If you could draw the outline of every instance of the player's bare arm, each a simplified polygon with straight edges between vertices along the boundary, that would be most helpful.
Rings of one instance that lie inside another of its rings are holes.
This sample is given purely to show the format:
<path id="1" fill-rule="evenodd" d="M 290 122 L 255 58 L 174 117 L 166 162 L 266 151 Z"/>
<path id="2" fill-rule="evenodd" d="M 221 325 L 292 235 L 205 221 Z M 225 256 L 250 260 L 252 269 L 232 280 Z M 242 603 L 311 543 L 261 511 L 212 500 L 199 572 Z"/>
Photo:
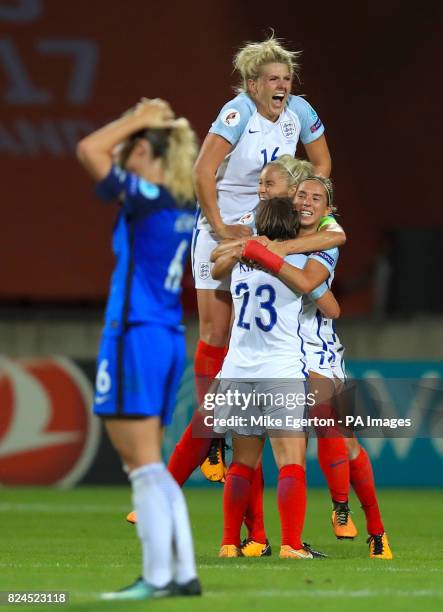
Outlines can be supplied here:
<path id="1" fill-rule="evenodd" d="M 298 293 L 309 293 L 327 279 L 330 273 L 325 266 L 313 259 L 308 261 L 304 269 L 300 269 L 284 261 L 283 258 L 271 252 L 262 245 L 254 241 L 250 240 L 246 244 L 242 252 L 242 259 L 254 261 L 264 269 L 269 271 L 275 275 L 292 289 Z"/>
<path id="2" fill-rule="evenodd" d="M 315 301 L 316 305 L 324 316 L 330 319 L 338 319 L 341 313 L 340 306 L 334 295 L 332 291 L 328 290 L 320 298 Z"/>
<path id="3" fill-rule="evenodd" d="M 284 262 L 278 274 L 278 278 L 294 290 L 303 294 L 311 292 L 315 288 L 317 287 L 329 277 L 329 271 L 321 264 L 314 260 L 309 260 L 304 269 L 300 269 L 286 262 Z"/>
<path id="4" fill-rule="evenodd" d="M 221 218 L 220 211 L 217 201 L 216 186 L 216 173 L 219 166 L 231 150 L 232 146 L 226 139 L 216 134 L 209 133 L 206 137 L 201 148 L 200 153 L 195 164 L 193 175 L 195 188 L 199 203 L 202 209 L 203 214 L 212 228 L 221 239 L 232 239 L 250 236 L 251 230 L 243 225 L 226 225 Z"/>
<path id="5" fill-rule="evenodd" d="M 224 240 L 212 251 L 210 259 L 211 262 L 215 262 L 220 256 L 225 254 L 229 252 L 233 249 L 237 247 L 243 248 L 246 242 L 246 239 L 239 239 L 235 240 Z"/>
<path id="6" fill-rule="evenodd" d="M 314 251 L 325 250 L 343 246 L 346 242 L 346 235 L 342 227 L 338 223 L 333 223 L 314 233 L 296 238 L 291 240 L 281 242 L 275 241 L 269 241 L 265 245 L 270 251 L 283 257 L 290 254 L 305 253 Z"/>
<path id="7" fill-rule="evenodd" d="M 304 145 L 305 150 L 309 160 L 313 164 L 315 173 L 316 175 L 328 178 L 331 172 L 331 158 L 325 136 L 323 135 L 319 137 L 319 138 L 312 142 Z"/>
<path id="8" fill-rule="evenodd" d="M 212 269 L 211 276 L 216 280 L 220 280 L 224 278 L 230 274 L 233 268 L 238 262 L 241 258 L 242 251 L 242 247 L 238 246 L 223 254 L 219 256 Z"/>
<path id="9" fill-rule="evenodd" d="M 270 242 L 272 242 L 270 239 L 265 236 L 261 235 L 262 236 L 251 236 L 250 240 L 254 240 L 266 247 L 267 247 Z"/>

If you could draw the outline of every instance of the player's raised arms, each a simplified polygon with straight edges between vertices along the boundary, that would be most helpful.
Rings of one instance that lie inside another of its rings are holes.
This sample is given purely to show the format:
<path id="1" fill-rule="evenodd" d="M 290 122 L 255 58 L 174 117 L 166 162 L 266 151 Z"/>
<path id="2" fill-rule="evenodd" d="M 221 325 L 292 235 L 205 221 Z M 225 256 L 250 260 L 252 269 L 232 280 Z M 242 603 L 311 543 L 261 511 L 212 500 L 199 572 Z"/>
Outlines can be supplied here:
<path id="1" fill-rule="evenodd" d="M 148 103 L 142 99 L 135 107 L 116 120 L 82 139 L 77 146 L 77 155 L 79 160 L 94 180 L 101 181 L 109 172 L 112 165 L 116 146 L 120 145 L 129 135 L 137 133 L 144 129 L 170 129 L 173 125 L 175 116 L 168 103 L 162 100 L 153 100 Z"/>

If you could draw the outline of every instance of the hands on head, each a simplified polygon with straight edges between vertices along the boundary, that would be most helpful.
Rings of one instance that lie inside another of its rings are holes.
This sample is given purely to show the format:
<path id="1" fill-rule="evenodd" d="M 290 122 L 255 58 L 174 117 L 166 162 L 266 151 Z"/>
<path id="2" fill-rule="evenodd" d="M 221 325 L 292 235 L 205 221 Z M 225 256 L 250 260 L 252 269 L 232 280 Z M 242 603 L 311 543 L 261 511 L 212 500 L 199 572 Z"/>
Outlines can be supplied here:
<path id="1" fill-rule="evenodd" d="M 133 110 L 133 115 L 141 119 L 146 123 L 146 128 L 163 129 L 174 127 L 175 119 L 175 114 L 168 102 L 158 98 L 152 99 L 142 98 L 136 105 Z"/>

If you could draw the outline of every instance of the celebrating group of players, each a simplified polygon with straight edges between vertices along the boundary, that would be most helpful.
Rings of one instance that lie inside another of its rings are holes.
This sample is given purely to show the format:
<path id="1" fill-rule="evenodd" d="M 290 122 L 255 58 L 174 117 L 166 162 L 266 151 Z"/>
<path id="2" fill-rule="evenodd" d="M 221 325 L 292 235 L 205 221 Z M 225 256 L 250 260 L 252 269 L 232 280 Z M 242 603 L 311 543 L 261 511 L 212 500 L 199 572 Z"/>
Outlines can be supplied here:
<path id="1" fill-rule="evenodd" d="M 103 418 L 106 429 L 130 476 L 139 539 L 142 544 L 143 576 L 121 591 L 103 594 L 106 599 L 141 599 L 174 595 L 200 595 L 201 587 L 197 577 L 189 521 L 181 487 L 200 464 L 212 479 L 224 480 L 224 526 L 220 557 L 258 557 L 272 554 L 264 527 L 261 455 L 267 433 L 279 471 L 277 496 L 281 527 L 281 559 L 312 559 L 323 554 L 303 543 L 302 534 L 306 511 L 305 428 L 287 433 L 285 427 L 231 426 L 216 431 L 232 435 L 233 461 L 225 471 L 220 440 L 212 440 L 203 426 L 204 412 L 197 409 L 165 468 L 161 458 L 161 429 L 170 423 L 177 389 L 184 366 L 184 339 L 181 325 L 180 282 L 192 232 L 191 256 L 199 309 L 200 337 L 194 357 L 198 404 L 202 404 L 211 385 L 224 392 L 230 389 L 265 393 L 267 397 L 316 390 L 315 415 L 329 415 L 331 397 L 344 381 L 343 350 L 331 320 L 339 316 L 339 308 L 330 288 L 344 232 L 335 219 L 330 157 L 321 120 L 305 99 L 291 94 L 292 82 L 298 71 L 297 56 L 272 37 L 262 42 L 246 44 L 237 54 L 233 63 L 242 78 L 238 95 L 225 104 L 211 128 L 196 159 L 196 139 L 186 120 L 176 118 L 168 103 L 160 100 L 144 100 L 116 121 L 86 137 L 78 145 L 79 160 L 97 182 L 98 196 L 121 203 L 112 241 L 117 262 L 112 281 L 97 368 L 95 412 Z M 390 559 L 392 555 L 379 511 L 369 456 L 354 437 L 344 438 L 338 430 L 318 432 L 318 459 L 327 481 L 333 503 L 332 524 L 337 538 L 352 538 L 358 535 L 347 506 L 351 483 L 366 515 L 371 558 Z M 191 165 L 199 207 L 193 229 Z M 280 413 L 271 403 L 260 406 L 261 415 L 277 417 Z M 309 162 L 294 158 L 298 141 L 303 143 Z M 295 409 L 294 417 L 306 416 L 306 404 Z M 248 530 L 248 538 L 241 543 L 240 533 L 244 521 Z"/>

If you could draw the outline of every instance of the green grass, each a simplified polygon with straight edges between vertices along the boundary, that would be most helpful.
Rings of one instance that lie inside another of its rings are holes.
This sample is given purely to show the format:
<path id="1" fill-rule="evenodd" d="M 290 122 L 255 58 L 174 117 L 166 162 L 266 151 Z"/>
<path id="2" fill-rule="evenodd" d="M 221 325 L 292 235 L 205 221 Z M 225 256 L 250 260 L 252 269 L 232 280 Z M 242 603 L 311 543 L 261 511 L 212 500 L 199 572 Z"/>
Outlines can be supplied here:
<path id="1" fill-rule="evenodd" d="M 131 582 L 140 574 L 140 552 L 135 530 L 123 520 L 130 506 L 129 488 L 85 487 L 67 491 L 47 489 L 2 489 L 0 496 L 0 590 L 68 590 L 71 598 L 68 610 L 93 611 L 141 610 L 151 606 L 157 610 L 232 612 L 238 610 L 295 610 L 300 606 L 315 606 L 315 610 L 373 610 L 385 606 L 386 610 L 443 610 L 443 542 L 442 537 L 443 497 L 441 492 L 424 490 L 382 490 L 380 497 L 385 522 L 395 556 L 394 561 L 369 560 L 362 512 L 353 498 L 354 518 L 360 533 L 355 541 L 336 541 L 329 525 L 330 512 L 326 492 L 322 490 L 309 490 L 305 540 L 331 556 L 325 560 L 303 561 L 282 561 L 278 559 L 279 531 L 274 490 L 266 491 L 266 520 L 269 536 L 274 548 L 274 557 L 261 559 L 217 559 L 221 532 L 221 486 L 207 489 L 187 489 L 186 495 L 190 508 L 200 575 L 205 591 L 204 598 L 174 599 L 126 604 L 97 601 L 97 593 L 106 590 L 113 590 Z M 37 606 L 39 610 L 55 610 L 57 606 Z"/>

